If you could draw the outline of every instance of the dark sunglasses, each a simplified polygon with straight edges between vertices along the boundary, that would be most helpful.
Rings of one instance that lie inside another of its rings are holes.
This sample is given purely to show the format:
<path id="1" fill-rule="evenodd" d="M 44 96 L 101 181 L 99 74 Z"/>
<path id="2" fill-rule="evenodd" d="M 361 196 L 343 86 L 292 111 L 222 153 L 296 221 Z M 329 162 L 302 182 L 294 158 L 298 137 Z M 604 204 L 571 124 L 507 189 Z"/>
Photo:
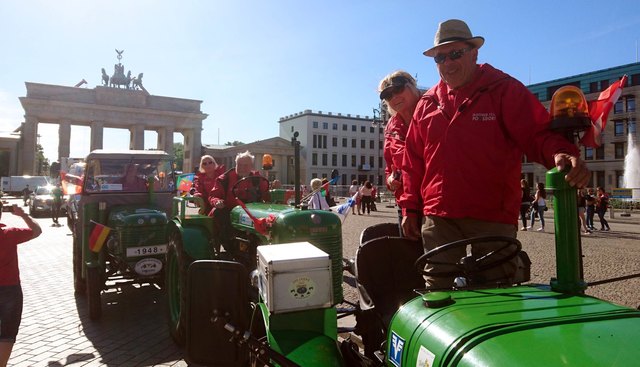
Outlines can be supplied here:
<path id="1" fill-rule="evenodd" d="M 388 88 L 387 88 L 380 93 L 380 99 L 383 100 L 390 100 L 394 95 L 402 93 L 404 91 L 406 84 L 396 86 Z"/>
<path id="2" fill-rule="evenodd" d="M 208 164 L 212 164 L 215 162 L 211 161 L 206 161 L 202 163 L 203 166 L 210 165 Z"/>
<path id="3" fill-rule="evenodd" d="M 434 56 L 434 60 L 436 64 L 440 64 L 444 63 L 447 58 L 448 58 L 453 61 L 458 59 L 462 57 L 465 53 L 471 50 L 473 48 L 462 48 L 464 49 L 455 50 L 445 54 L 438 54 Z"/>

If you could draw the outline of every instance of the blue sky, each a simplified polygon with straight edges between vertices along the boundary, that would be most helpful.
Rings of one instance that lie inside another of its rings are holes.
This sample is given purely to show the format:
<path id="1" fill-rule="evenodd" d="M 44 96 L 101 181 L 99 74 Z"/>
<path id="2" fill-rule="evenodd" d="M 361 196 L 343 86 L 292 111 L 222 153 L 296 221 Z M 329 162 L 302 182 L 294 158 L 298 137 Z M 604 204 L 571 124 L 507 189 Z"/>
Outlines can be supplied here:
<path id="1" fill-rule="evenodd" d="M 143 71 L 145 88 L 154 95 L 203 100 L 202 111 L 210 116 L 204 122 L 203 143 L 214 144 L 237 140 L 247 142 L 278 136 L 278 118 L 306 109 L 368 115 L 379 102 L 376 89 L 379 80 L 393 70 L 404 69 L 417 76 L 419 85 L 429 87 L 440 79 L 432 60 L 421 53 L 431 46 L 438 23 L 449 18 L 465 19 L 474 34 L 484 36 L 486 41 L 479 54 L 479 63 L 487 62 L 527 84 L 540 82 L 630 63 L 637 61 L 637 44 L 640 40 L 640 2 L 636 1 L 422 1 L 279 1 L 238 0 L 234 1 L 124 1 L 21 0 L 0 2 L 0 35 L 2 42 L 0 85 L 0 131 L 13 131 L 24 118 L 18 98 L 26 94 L 24 81 L 71 86 L 85 78 L 90 89 L 100 84 L 101 67 L 111 73 L 117 60 L 115 49 L 124 50 L 122 64 L 135 75 Z M 57 160 L 56 124 L 41 124 L 40 133 L 46 157 Z M 71 156 L 85 155 L 89 148 L 88 129 L 73 127 Z M 121 131 L 106 131 L 105 148 L 127 148 L 129 136 Z M 147 134 L 147 146 L 155 145 L 155 135 Z"/>

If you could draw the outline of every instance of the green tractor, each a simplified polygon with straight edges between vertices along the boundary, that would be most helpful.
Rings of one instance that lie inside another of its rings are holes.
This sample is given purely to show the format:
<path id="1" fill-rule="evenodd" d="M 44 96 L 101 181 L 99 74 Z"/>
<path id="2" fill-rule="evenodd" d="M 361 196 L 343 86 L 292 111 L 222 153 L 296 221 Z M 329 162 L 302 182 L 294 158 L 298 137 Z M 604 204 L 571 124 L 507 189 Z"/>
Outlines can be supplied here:
<path id="1" fill-rule="evenodd" d="M 412 242 L 397 236 L 391 224 L 365 230 L 354 264 L 357 279 L 371 308 L 356 307 L 351 311 L 358 322 L 354 331 L 362 336 L 363 345 L 352 341 L 354 337 L 339 338 L 338 320 L 344 313 L 334 306 L 341 302 L 342 265 L 340 250 L 340 220 L 332 213 L 268 204 L 247 204 L 249 211 L 259 218 L 276 217 L 267 235 L 257 232 L 241 208 L 233 209 L 232 218 L 238 241 L 247 245 L 250 255 L 234 258 L 233 254 L 217 253 L 209 231 L 210 218 L 184 214 L 176 218 L 167 260 L 167 278 L 174 339 L 178 335 L 186 345 L 186 360 L 191 363 L 215 366 L 579 366 L 631 366 L 640 361 L 640 311 L 613 304 L 584 294 L 587 284 L 583 279 L 576 207 L 576 191 L 564 181 L 564 173 L 554 169 L 547 174 L 547 185 L 554 193 L 557 276 L 548 284 L 527 284 L 529 265 L 519 240 L 503 238 L 508 254 L 496 251 L 480 258 L 468 256 L 455 265 L 457 279 L 450 289 L 426 290 L 420 280 L 425 266 L 435 254 L 472 243 L 500 240 L 495 238 L 479 238 L 447 244 L 421 255 L 421 249 Z M 521 276 L 509 284 L 485 284 L 477 274 L 514 257 L 521 259 Z M 185 205 L 185 200 L 175 199 L 176 210 Z"/>
<path id="2" fill-rule="evenodd" d="M 135 150 L 120 152 L 96 150 L 87 155 L 81 193 L 72 207 L 74 220 L 73 226 L 73 268 L 75 293 L 86 296 L 91 320 L 100 318 L 102 311 L 101 292 L 111 286 L 117 286 L 123 282 L 150 283 L 162 284 L 164 277 L 164 261 L 168 241 L 166 231 L 171 212 L 171 202 L 175 189 L 171 157 L 164 152 Z"/>

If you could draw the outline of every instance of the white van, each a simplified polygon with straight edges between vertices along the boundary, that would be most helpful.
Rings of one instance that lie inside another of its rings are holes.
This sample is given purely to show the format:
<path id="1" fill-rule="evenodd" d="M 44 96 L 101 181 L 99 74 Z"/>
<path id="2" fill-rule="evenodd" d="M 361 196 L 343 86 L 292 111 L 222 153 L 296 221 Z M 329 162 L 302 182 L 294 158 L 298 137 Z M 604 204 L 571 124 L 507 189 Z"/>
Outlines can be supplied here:
<path id="1" fill-rule="evenodd" d="M 22 190 L 29 184 L 29 189 L 33 191 L 38 186 L 46 186 L 50 184 L 48 176 L 8 176 L 1 178 L 1 191 L 8 195 L 18 196 L 22 194 Z"/>

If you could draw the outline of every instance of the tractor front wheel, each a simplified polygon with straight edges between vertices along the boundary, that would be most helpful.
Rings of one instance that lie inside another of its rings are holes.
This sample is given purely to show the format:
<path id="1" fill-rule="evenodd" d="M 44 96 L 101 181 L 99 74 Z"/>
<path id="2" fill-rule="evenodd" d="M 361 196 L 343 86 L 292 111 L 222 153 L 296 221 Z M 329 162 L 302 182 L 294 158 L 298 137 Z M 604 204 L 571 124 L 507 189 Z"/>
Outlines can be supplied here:
<path id="1" fill-rule="evenodd" d="M 73 236 L 73 250 L 72 261 L 73 271 L 74 289 L 75 293 L 79 295 L 84 296 L 86 291 L 86 285 L 85 281 L 82 277 L 82 265 L 83 265 L 81 241 L 78 233 L 74 229 Z"/>
<path id="2" fill-rule="evenodd" d="M 180 232 L 175 232 L 171 237 L 169 243 L 166 257 L 165 282 L 166 292 L 168 300 L 169 324 L 170 335 L 177 345 L 182 346 L 185 344 L 186 334 L 186 269 L 181 251 L 182 247 Z"/>

